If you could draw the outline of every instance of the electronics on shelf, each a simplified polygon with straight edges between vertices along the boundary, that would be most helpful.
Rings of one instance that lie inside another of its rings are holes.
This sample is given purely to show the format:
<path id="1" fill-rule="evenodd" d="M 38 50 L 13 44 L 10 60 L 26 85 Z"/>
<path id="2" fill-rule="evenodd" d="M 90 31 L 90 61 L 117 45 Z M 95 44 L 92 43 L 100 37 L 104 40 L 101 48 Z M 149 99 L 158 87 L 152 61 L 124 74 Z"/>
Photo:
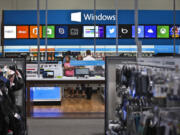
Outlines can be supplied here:
<path id="1" fill-rule="evenodd" d="M 89 69 L 87 68 L 76 68 L 75 71 L 75 76 L 78 77 L 82 77 L 89 76 Z"/>
<path id="2" fill-rule="evenodd" d="M 54 71 L 44 71 L 43 74 L 43 78 L 54 78 Z"/>

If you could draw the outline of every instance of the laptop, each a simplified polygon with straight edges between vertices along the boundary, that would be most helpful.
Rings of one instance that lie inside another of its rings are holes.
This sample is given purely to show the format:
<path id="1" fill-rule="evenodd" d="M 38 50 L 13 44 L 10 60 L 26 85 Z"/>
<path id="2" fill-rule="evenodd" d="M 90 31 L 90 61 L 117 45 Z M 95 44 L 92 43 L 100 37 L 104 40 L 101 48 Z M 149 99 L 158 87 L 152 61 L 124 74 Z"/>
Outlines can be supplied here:
<path id="1" fill-rule="evenodd" d="M 75 71 L 75 76 L 78 77 L 86 77 L 84 76 L 89 75 L 89 68 L 76 68 Z"/>

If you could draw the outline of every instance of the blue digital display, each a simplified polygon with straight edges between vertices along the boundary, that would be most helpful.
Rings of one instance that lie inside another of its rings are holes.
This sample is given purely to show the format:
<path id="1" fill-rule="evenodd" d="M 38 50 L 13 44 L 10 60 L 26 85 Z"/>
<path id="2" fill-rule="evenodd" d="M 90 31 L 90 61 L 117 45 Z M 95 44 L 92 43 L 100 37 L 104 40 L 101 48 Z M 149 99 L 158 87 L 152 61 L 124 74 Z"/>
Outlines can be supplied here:
<path id="1" fill-rule="evenodd" d="M 97 17 L 94 17 L 93 10 L 49 10 L 48 15 L 48 23 L 52 25 L 63 26 L 68 26 L 68 30 L 73 25 L 92 25 L 93 27 L 94 22 L 94 18 L 97 18 L 97 25 L 104 25 L 113 26 L 116 21 L 116 10 L 97 10 Z M 16 26 L 21 25 L 37 25 L 36 10 L 5 10 L 4 13 L 4 25 L 7 26 L 12 25 Z M 139 24 L 160 25 L 164 24 L 169 25 L 173 25 L 173 15 L 172 11 L 168 10 L 139 10 Z M 76 39 L 72 38 L 72 40 L 69 34 L 68 37 L 70 39 L 60 39 L 64 37 L 60 34 L 58 39 L 54 39 L 48 40 L 48 45 L 57 46 L 62 46 L 60 45 L 67 46 L 72 45 L 74 46 L 94 45 L 94 39 L 84 39 L 77 37 Z M 19 46 L 22 48 L 14 48 L 17 50 L 9 49 L 5 47 L 5 51 L 12 52 L 28 52 L 28 49 L 24 48 L 24 46 L 33 46 L 37 45 L 37 40 L 27 39 L 22 39 L 14 40 L 4 40 L 4 46 Z M 134 24 L 134 10 L 119 10 L 119 15 L 118 19 L 119 25 L 130 25 L 131 29 L 132 29 L 131 24 Z M 143 39 L 141 44 L 148 45 L 173 45 L 173 42 L 170 38 L 169 40 L 165 39 L 155 39 L 149 40 Z M 134 39 L 132 39 L 132 30 L 128 37 L 120 35 L 119 40 L 119 45 L 134 45 Z M 97 45 L 108 45 L 105 47 L 108 47 L 115 44 L 114 40 L 104 39 L 100 39 L 102 40 L 97 40 Z M 81 22 L 75 22 L 71 20 L 71 14 L 75 13 L 80 11 L 81 15 Z M 40 10 L 41 14 L 40 18 L 41 22 L 41 25 L 45 25 L 45 10 Z M 180 11 L 177 10 L 177 17 L 176 24 L 180 24 Z M 122 33 L 127 33 L 127 28 L 123 26 Z M 45 39 L 41 39 L 41 45 L 45 45 Z M 180 44 L 179 37 L 176 41 L 176 45 Z M 114 35 L 111 37 L 116 37 L 115 32 L 111 31 Z M 70 50 L 72 48 L 65 48 L 64 51 Z M 70 51 L 73 51 L 74 47 L 73 49 Z M 62 49 L 64 48 L 59 48 Z"/>
<path id="2" fill-rule="evenodd" d="M 101 66 L 105 65 L 105 62 L 103 61 L 72 61 L 70 62 L 71 66 Z"/>
<path id="3" fill-rule="evenodd" d="M 145 26 L 145 38 L 156 38 L 157 36 L 157 27 L 155 26 Z"/>
<path id="4" fill-rule="evenodd" d="M 155 54 L 160 53 L 173 53 L 174 52 L 174 48 L 173 45 L 169 46 L 165 45 L 156 45 L 154 49 Z M 176 53 L 180 53 L 179 50 L 180 50 L 180 46 L 176 46 Z"/>
<path id="5" fill-rule="evenodd" d="M 138 26 L 138 37 L 140 38 L 144 38 L 144 26 Z M 135 38 L 135 26 L 132 26 L 132 37 Z"/>
<path id="6" fill-rule="evenodd" d="M 32 87 L 30 88 L 31 94 L 31 100 L 34 101 L 60 101 L 61 99 L 61 88 L 59 87 Z"/>
<path id="7" fill-rule="evenodd" d="M 106 38 L 116 38 L 117 33 L 116 30 L 116 26 L 106 26 Z"/>
<path id="8" fill-rule="evenodd" d="M 68 36 L 68 26 L 56 26 L 55 34 L 56 32 L 55 36 L 56 34 L 56 38 L 67 38 Z"/>

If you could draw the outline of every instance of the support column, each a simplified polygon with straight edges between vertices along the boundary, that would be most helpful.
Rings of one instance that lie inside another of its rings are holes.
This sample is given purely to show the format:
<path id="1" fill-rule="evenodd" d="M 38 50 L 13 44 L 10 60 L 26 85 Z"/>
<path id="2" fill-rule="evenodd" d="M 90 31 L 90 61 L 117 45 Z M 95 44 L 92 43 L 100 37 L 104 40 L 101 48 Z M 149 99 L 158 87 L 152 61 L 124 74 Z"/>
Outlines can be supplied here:
<path id="1" fill-rule="evenodd" d="M 48 43 L 47 33 L 48 27 L 48 0 L 46 0 L 46 10 L 45 8 L 46 12 L 45 10 L 46 14 L 45 12 L 46 16 L 45 18 L 46 32 L 45 45 L 45 61 L 49 60 L 47 59 L 47 55 Z"/>
<path id="2" fill-rule="evenodd" d="M 119 43 L 119 26 L 118 28 L 119 24 L 118 26 L 119 21 L 118 23 L 118 17 L 119 13 L 118 12 L 118 0 L 115 0 L 116 14 L 116 54 L 118 57 Z"/>
<path id="3" fill-rule="evenodd" d="M 139 19 L 138 16 L 139 11 L 138 13 L 139 7 L 138 8 L 139 2 L 139 0 L 135 0 L 135 5 L 134 3 L 135 7 L 135 19 L 134 17 L 135 21 L 135 41 L 137 48 L 137 56 L 138 58 L 142 57 L 142 43 L 143 42 L 139 41 L 138 34 L 138 23 L 139 25 L 138 20 Z"/>
<path id="4" fill-rule="evenodd" d="M 176 54 L 176 35 L 175 31 L 176 23 L 176 0 L 173 0 L 173 15 L 174 13 L 173 17 L 174 25 L 174 30 L 173 28 L 174 32 L 173 44 L 174 52 L 174 57 Z"/>
<path id="5" fill-rule="evenodd" d="M 38 29 L 38 33 L 37 37 L 38 36 L 37 40 L 37 44 L 38 58 L 37 57 L 38 64 L 38 77 L 40 77 L 40 2 L 41 1 L 37 0 L 37 25 Z"/>
<path id="6" fill-rule="evenodd" d="M 96 53 L 96 0 L 94 0 L 94 56 Z"/>

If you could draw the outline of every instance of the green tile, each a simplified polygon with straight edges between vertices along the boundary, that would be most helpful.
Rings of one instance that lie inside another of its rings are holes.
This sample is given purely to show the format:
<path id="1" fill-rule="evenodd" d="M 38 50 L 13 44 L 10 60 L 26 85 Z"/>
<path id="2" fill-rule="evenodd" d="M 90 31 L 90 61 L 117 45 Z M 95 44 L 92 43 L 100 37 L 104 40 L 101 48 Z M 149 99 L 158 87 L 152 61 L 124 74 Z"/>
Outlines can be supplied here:
<path id="1" fill-rule="evenodd" d="M 157 26 L 157 37 L 160 38 L 169 38 L 169 26 Z"/>
<path id="2" fill-rule="evenodd" d="M 48 28 L 47 33 L 47 38 L 55 38 L 55 26 L 47 26 L 47 30 Z M 46 38 L 46 26 L 43 26 L 43 38 Z"/>

